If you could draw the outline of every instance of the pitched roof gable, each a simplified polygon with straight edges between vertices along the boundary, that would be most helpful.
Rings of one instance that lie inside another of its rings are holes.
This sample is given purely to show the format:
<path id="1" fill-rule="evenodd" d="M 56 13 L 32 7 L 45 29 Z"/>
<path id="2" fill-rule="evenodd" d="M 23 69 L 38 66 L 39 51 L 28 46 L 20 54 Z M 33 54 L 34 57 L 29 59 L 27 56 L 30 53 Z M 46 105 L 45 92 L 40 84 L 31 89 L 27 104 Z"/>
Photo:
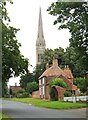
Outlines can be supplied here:
<path id="1" fill-rule="evenodd" d="M 51 67 L 46 70 L 45 71 L 39 78 L 40 79 L 43 77 L 53 76 L 57 76 L 58 77 L 62 75 L 63 77 L 67 78 L 67 76 L 63 71 L 62 69 L 61 71 L 61 68 L 57 66 L 53 66 Z"/>

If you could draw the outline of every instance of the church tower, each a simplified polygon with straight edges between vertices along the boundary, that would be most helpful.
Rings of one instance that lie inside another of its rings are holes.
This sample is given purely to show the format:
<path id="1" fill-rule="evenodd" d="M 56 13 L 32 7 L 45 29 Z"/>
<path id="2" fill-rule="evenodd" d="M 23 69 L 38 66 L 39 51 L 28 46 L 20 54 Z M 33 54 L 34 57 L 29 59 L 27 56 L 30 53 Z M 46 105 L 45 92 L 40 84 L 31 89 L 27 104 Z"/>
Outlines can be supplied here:
<path id="1" fill-rule="evenodd" d="M 39 13 L 39 17 L 38 30 L 36 44 L 36 65 L 41 63 L 41 56 L 44 52 L 46 48 L 46 47 L 44 36 L 43 29 L 42 18 L 41 9 L 40 7 Z"/>

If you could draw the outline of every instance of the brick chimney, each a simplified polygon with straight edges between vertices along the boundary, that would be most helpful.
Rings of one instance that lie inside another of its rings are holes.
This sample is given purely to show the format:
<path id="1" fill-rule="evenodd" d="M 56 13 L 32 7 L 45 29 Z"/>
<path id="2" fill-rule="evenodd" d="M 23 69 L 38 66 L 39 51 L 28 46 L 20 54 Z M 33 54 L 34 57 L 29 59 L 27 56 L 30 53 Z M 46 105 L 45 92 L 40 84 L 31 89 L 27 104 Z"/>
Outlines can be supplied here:
<path id="1" fill-rule="evenodd" d="M 58 66 L 58 60 L 57 59 L 53 59 L 53 66 Z"/>
<path id="2" fill-rule="evenodd" d="M 46 67 L 46 71 L 49 67 L 49 64 L 47 62 Z"/>
<path id="3" fill-rule="evenodd" d="M 69 69 L 69 65 L 65 65 L 65 68 Z"/>

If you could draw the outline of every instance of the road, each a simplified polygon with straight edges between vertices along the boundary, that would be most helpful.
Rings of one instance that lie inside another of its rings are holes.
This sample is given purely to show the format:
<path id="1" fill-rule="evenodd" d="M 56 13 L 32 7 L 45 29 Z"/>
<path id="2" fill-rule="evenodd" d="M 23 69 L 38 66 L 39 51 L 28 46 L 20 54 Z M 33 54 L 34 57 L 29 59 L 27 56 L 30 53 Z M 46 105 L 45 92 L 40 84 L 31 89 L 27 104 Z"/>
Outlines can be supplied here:
<path id="1" fill-rule="evenodd" d="M 0 99 L 0 103 L 2 103 L 2 111 L 7 114 L 13 118 L 86 118 L 86 108 L 79 109 L 69 110 L 55 110 L 44 108 L 40 108 L 32 106 L 32 105 L 19 102 L 5 100 L 1 101 Z"/>

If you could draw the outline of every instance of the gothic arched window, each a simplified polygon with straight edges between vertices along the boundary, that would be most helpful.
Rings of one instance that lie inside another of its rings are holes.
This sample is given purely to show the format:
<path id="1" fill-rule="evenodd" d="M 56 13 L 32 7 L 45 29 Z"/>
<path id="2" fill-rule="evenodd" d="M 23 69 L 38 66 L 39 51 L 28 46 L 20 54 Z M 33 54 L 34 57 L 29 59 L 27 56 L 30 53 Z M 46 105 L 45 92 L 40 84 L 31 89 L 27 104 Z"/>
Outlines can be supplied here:
<path id="1" fill-rule="evenodd" d="M 41 58 L 42 54 L 38 54 L 38 62 L 41 62 Z"/>

